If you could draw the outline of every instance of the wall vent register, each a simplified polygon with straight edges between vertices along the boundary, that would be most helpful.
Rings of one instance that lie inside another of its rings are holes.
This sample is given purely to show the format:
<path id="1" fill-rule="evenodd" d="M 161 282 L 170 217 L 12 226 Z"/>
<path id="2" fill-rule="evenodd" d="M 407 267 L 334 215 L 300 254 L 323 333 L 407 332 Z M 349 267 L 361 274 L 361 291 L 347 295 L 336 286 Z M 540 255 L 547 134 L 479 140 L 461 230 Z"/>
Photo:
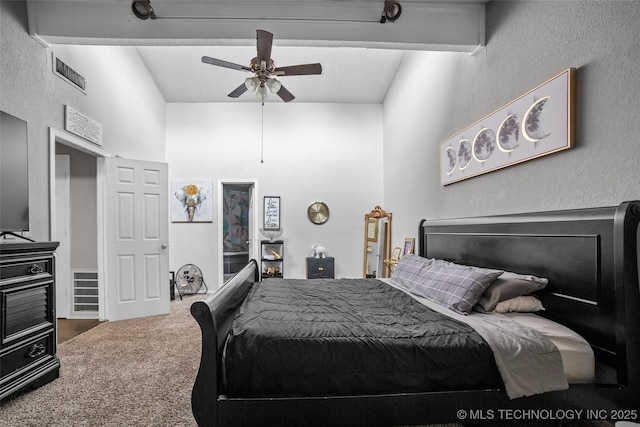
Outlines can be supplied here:
<path id="1" fill-rule="evenodd" d="M 66 81 L 84 93 L 86 89 L 86 79 L 82 75 L 72 68 L 54 54 L 53 59 L 53 68 L 54 74 Z"/>
<path id="2" fill-rule="evenodd" d="M 98 311 L 98 275 L 96 271 L 73 271 L 73 298 L 72 305 L 74 314 L 87 315 L 92 314 L 97 315 Z"/>

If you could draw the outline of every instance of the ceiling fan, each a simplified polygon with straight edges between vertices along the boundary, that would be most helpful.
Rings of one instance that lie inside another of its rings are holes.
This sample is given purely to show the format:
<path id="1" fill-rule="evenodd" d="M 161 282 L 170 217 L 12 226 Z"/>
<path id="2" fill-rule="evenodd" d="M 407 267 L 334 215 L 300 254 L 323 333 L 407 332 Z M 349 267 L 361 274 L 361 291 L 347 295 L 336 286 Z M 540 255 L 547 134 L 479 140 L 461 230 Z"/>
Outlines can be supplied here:
<path id="1" fill-rule="evenodd" d="M 273 39 L 273 34 L 267 31 L 261 30 L 257 30 L 257 56 L 252 59 L 249 66 L 240 65 L 226 61 L 205 56 L 202 57 L 202 62 L 212 65 L 254 73 L 254 77 L 247 78 L 244 83 L 227 95 L 230 97 L 237 98 L 248 90 L 256 91 L 263 101 L 268 89 L 271 93 L 275 93 L 285 102 L 292 101 L 295 97 L 274 77 L 278 76 L 311 75 L 323 73 L 321 63 L 306 64 L 280 67 L 276 67 L 274 62 L 271 58 L 271 54 Z"/>

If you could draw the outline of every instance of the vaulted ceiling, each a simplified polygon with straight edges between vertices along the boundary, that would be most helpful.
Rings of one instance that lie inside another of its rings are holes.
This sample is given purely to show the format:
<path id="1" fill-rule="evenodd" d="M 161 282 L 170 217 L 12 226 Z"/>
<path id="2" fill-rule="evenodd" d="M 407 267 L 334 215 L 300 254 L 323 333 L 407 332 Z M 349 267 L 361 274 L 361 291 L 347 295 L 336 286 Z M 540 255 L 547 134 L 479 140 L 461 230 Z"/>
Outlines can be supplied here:
<path id="1" fill-rule="evenodd" d="M 247 66 L 256 54 L 256 30 L 261 29 L 274 33 L 272 57 L 277 67 L 318 62 L 324 67 L 321 75 L 303 76 L 286 76 L 278 79 L 297 97 L 293 102 L 354 102 L 381 103 L 407 50 L 424 50 L 466 52 L 470 54 L 484 45 L 484 8 L 487 0 L 399 0 L 403 12 L 395 22 L 380 23 L 384 1 L 362 0 L 208 0 L 151 0 L 156 19 L 140 20 L 132 13 L 131 0 L 28 0 L 29 33 L 49 44 L 116 45 L 136 46 L 141 57 L 167 102 L 257 102 L 250 92 L 238 98 L 230 98 L 226 95 L 252 75 L 247 72 L 201 63 L 201 56 L 208 56 Z M 268 101 L 283 102 L 275 96 L 269 96 Z"/>

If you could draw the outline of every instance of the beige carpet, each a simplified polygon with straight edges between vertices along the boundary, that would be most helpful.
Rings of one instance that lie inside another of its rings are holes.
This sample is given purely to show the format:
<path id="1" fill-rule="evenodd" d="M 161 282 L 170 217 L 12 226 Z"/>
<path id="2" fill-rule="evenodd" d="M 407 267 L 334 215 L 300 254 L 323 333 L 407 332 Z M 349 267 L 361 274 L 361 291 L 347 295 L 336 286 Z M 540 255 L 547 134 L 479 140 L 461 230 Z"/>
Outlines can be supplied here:
<path id="1" fill-rule="evenodd" d="M 131 320 L 104 323 L 59 345 L 58 353 L 61 363 L 60 377 L 52 382 L 0 405 L 0 427 L 42 426 L 92 426 L 196 426 L 190 408 L 190 395 L 200 359 L 200 334 L 198 325 L 189 312 L 190 304 L 204 296 L 198 295 L 171 302 L 171 314 Z"/>
<path id="2" fill-rule="evenodd" d="M 61 363 L 60 377 L 52 382 L 0 405 L 0 427 L 6 427 L 79 427 L 83 426 L 98 427 L 143 427 L 147 426 L 170 427 L 196 426 L 190 407 L 190 397 L 200 358 L 200 330 L 189 311 L 190 305 L 205 295 L 195 295 L 171 302 L 171 314 L 116 322 L 105 322 L 59 345 L 58 353 Z"/>

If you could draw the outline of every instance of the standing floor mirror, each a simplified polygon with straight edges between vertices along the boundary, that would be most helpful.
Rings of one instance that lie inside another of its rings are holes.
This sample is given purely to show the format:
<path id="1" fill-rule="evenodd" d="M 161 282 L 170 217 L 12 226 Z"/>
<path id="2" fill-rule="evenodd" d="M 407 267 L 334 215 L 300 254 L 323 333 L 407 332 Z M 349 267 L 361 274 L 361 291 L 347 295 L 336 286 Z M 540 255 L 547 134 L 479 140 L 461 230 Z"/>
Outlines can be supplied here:
<path id="1" fill-rule="evenodd" d="M 391 271 L 389 266 L 391 234 L 391 226 L 392 214 L 383 210 L 380 206 L 376 206 L 370 213 L 365 214 L 364 251 L 363 278 L 380 278 L 389 277 Z"/>

